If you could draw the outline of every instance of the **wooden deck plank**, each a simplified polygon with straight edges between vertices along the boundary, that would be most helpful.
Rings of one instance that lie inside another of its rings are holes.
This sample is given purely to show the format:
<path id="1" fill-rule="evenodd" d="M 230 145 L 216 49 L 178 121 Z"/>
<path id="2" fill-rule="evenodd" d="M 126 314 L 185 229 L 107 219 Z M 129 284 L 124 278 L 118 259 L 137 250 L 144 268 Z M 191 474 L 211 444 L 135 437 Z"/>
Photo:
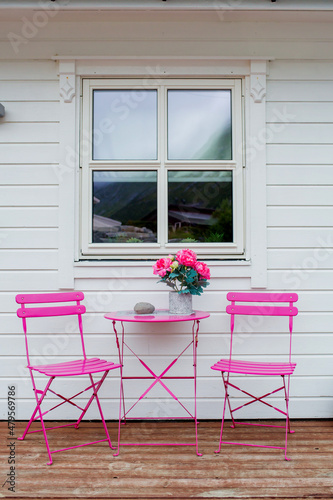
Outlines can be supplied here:
<path id="1" fill-rule="evenodd" d="M 147 499 L 148 500 L 206 498 L 265 500 L 308 499 L 333 499 L 333 422 L 329 420 L 314 421 L 296 421 L 291 423 L 296 432 L 289 436 L 288 454 L 292 460 L 286 463 L 282 450 L 224 445 L 220 454 L 213 453 L 218 443 L 220 421 L 202 421 L 199 426 L 199 447 L 204 456 L 197 458 L 194 447 L 164 446 L 121 446 L 119 457 L 113 457 L 113 452 L 105 442 L 53 455 L 54 465 L 47 466 L 47 455 L 42 433 L 29 434 L 25 441 L 15 441 L 16 463 L 17 476 L 15 493 L 7 492 L 3 486 L 0 492 L 0 496 L 26 499 L 51 500 L 73 498 L 104 500 L 116 499 L 123 500 Z M 175 421 L 145 422 L 138 421 L 122 426 L 122 440 L 193 441 L 193 423 Z M 78 431 L 70 427 L 49 431 L 51 447 L 69 446 L 92 439 L 104 438 L 100 422 L 83 422 Z M 226 433 L 260 443 L 275 439 L 277 445 L 283 444 L 284 429 L 240 426 L 234 430 L 226 428 Z M 8 444 L 14 440 L 8 435 L 7 422 L 0 422 L 0 474 L 4 479 L 8 471 Z M 116 436 L 117 424 L 111 421 L 108 425 L 111 437 Z M 15 435 L 19 436 L 26 424 L 22 422 L 16 422 Z"/>

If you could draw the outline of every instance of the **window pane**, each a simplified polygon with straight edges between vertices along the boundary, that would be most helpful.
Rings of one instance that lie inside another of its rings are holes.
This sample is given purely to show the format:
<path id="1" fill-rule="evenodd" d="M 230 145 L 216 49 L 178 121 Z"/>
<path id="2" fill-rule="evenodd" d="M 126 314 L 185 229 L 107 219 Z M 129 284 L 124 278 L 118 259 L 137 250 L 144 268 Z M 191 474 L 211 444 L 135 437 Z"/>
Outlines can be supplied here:
<path id="1" fill-rule="evenodd" d="M 152 160 L 157 159 L 157 90 L 136 90 L 93 90 L 93 160 Z"/>
<path id="2" fill-rule="evenodd" d="M 93 171 L 93 233 L 92 237 L 93 243 L 130 243 L 157 242 L 157 171 Z"/>
<path id="3" fill-rule="evenodd" d="M 168 243 L 178 242 L 187 243 L 195 242 L 212 243 L 233 241 L 232 202 L 232 172 L 228 171 L 168 171 Z"/>
<path id="4" fill-rule="evenodd" d="M 231 90 L 168 90 L 168 159 L 173 160 L 232 160 L 231 107 Z"/>

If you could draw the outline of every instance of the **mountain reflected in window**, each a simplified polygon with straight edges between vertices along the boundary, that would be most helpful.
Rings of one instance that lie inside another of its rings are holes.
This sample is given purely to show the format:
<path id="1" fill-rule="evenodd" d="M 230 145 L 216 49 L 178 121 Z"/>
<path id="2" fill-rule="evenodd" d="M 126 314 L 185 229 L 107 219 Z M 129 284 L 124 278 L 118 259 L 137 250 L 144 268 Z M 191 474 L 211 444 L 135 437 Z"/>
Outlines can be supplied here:
<path id="1" fill-rule="evenodd" d="M 93 171 L 93 220 L 92 243 L 149 243 L 157 241 L 157 171 Z"/>
<path id="2" fill-rule="evenodd" d="M 169 171 L 168 176 L 168 243 L 175 243 L 181 242 L 188 243 L 220 243 L 233 241 L 232 200 L 232 173 L 228 171 L 215 171 Z"/>

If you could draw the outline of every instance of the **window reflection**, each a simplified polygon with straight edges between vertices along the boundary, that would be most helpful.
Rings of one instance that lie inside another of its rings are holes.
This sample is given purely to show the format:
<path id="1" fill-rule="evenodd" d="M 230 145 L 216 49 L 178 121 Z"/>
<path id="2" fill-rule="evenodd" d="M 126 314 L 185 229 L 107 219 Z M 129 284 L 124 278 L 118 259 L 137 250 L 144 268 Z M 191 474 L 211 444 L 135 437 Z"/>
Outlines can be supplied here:
<path id="1" fill-rule="evenodd" d="M 231 90 L 168 90 L 168 159 L 173 160 L 232 160 L 231 110 Z"/>
<path id="2" fill-rule="evenodd" d="M 93 160 L 152 160 L 157 159 L 157 90 L 132 90 L 94 90 L 93 95 Z"/>
<path id="3" fill-rule="evenodd" d="M 233 242 L 232 199 L 232 173 L 228 171 L 168 171 L 168 243 L 180 242 L 185 243 L 210 243 Z"/>
<path id="4" fill-rule="evenodd" d="M 157 171 L 93 171 L 93 230 L 92 239 L 93 243 L 148 243 L 157 241 Z"/>

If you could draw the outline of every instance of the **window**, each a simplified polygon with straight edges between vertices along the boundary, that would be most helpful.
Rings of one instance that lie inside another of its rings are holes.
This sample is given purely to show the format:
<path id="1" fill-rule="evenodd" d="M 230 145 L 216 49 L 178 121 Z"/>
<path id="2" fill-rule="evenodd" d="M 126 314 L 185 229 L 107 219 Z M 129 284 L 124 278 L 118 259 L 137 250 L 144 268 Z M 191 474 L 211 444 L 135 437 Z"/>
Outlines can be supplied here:
<path id="1" fill-rule="evenodd" d="M 168 79 L 149 82 L 137 79 L 126 80 L 84 79 L 83 84 L 83 112 L 81 142 L 81 253 L 82 257 L 129 258 L 153 258 L 173 252 L 190 245 L 201 257 L 222 258 L 240 257 L 244 253 L 242 127 L 241 80 L 207 79 Z"/>

